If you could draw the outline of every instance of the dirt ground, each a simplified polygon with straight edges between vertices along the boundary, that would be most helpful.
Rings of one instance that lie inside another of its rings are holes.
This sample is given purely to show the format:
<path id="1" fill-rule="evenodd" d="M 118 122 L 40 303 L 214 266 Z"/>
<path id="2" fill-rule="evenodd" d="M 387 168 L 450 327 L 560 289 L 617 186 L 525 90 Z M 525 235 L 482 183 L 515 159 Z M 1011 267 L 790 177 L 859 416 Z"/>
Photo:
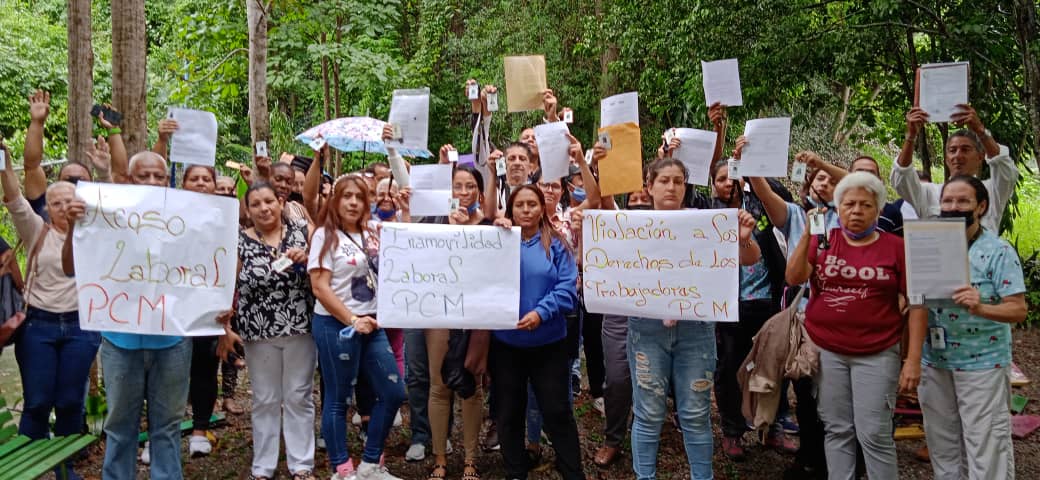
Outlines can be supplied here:
<path id="1" fill-rule="evenodd" d="M 219 444 L 211 456 L 198 459 L 187 459 L 186 438 L 183 447 L 185 479 L 248 479 L 252 453 L 249 415 L 238 416 L 228 415 L 228 423 L 214 431 L 219 436 Z M 579 425 L 586 473 L 589 479 L 610 480 L 632 478 L 628 446 L 623 458 L 610 468 L 602 469 L 594 465 L 592 458 L 602 439 L 602 419 L 592 407 L 587 394 L 583 393 L 576 400 L 575 410 Z M 758 447 L 750 447 L 747 461 L 739 463 L 728 460 L 720 451 L 717 413 L 713 413 L 716 427 L 715 477 L 722 480 L 749 479 L 777 479 L 784 468 L 792 462 L 792 457 Z M 1040 415 L 1040 329 L 1014 331 L 1014 357 L 1017 364 L 1035 382 L 1014 391 L 1031 398 L 1023 413 Z M 409 440 L 406 420 L 405 426 L 395 428 L 389 440 L 386 455 L 387 466 L 392 473 L 407 480 L 425 479 L 432 465 L 432 456 L 423 462 L 409 463 L 403 459 Z M 664 428 L 659 460 L 659 479 L 689 479 L 680 432 L 667 423 Z M 1040 432 L 1022 440 L 1014 440 L 1017 478 L 1040 478 Z M 930 465 L 913 459 L 913 452 L 924 444 L 923 440 L 897 441 L 901 479 L 931 479 L 932 475 Z M 99 478 L 104 441 L 94 445 L 77 465 L 77 471 L 86 478 Z M 481 453 L 477 463 L 485 479 L 502 479 L 504 475 L 498 453 Z M 461 428 L 455 428 L 451 439 L 457 450 L 449 458 L 449 479 L 460 479 L 462 469 Z M 331 475 L 324 450 L 316 453 L 316 476 L 327 479 Z M 550 464 L 546 463 L 528 478 L 534 480 L 559 479 Z M 356 427 L 350 427 L 350 451 L 356 455 L 361 450 Z M 248 382 L 241 382 L 237 397 L 241 404 L 249 405 Z M 278 474 L 279 478 L 289 478 L 283 457 Z M 552 460 L 551 450 L 543 446 L 545 463 Z M 148 478 L 148 472 L 143 466 L 139 471 L 139 478 Z"/>

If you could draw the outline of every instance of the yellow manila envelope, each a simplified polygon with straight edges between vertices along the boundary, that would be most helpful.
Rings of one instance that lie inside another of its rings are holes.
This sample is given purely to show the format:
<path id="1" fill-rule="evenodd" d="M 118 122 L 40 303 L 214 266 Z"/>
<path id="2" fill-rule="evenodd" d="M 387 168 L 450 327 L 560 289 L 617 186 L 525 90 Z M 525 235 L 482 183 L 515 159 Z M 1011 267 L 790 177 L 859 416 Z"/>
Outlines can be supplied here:
<path id="1" fill-rule="evenodd" d="M 508 112 L 521 112 L 541 109 L 543 105 L 543 93 L 547 88 L 545 57 L 541 55 L 531 56 L 504 56 L 505 85 L 507 97 Z"/>
<path id="2" fill-rule="evenodd" d="M 640 191 L 643 185 L 641 149 L 641 136 L 639 126 L 631 121 L 598 129 L 600 136 L 608 135 L 610 147 L 606 156 L 599 164 L 600 177 L 599 182 L 601 195 L 615 195 Z"/>

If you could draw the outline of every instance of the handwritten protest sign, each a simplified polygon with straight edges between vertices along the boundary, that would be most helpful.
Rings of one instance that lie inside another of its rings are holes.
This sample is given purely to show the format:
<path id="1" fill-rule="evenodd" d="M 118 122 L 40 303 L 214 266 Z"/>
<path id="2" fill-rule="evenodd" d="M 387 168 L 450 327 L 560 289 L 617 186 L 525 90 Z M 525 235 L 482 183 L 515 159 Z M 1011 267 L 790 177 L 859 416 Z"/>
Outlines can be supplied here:
<path id="1" fill-rule="evenodd" d="M 665 319 L 734 322 L 738 320 L 739 258 L 737 209 L 719 210 L 631 211 L 587 210 L 583 220 L 583 288 L 586 307 L 590 312 Z"/>
<path id="2" fill-rule="evenodd" d="M 519 320 L 519 280 L 520 232 L 518 228 L 507 230 L 498 227 L 421 224 L 383 223 L 381 233 L 378 295 L 378 323 L 381 327 L 416 328 L 515 329 Z"/>
<path id="3" fill-rule="evenodd" d="M 236 199 L 159 187 L 78 182 L 76 194 L 87 204 L 86 216 L 76 225 L 73 241 L 81 329 L 145 334 L 198 336 L 223 334 L 223 329 L 215 320 L 218 315 L 231 307 L 235 285 L 238 235 L 238 203 Z"/>

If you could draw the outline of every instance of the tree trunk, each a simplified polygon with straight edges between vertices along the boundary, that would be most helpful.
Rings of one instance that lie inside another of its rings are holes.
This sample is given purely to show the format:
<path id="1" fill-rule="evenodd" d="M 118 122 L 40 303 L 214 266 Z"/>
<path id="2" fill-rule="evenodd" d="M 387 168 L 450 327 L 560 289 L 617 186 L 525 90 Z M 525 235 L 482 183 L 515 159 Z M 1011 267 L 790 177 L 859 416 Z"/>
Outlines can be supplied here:
<path id="1" fill-rule="evenodd" d="M 613 44 L 609 44 L 605 46 L 600 58 L 601 75 L 600 80 L 600 92 L 601 98 L 605 98 L 616 93 L 617 85 L 617 81 L 616 76 L 609 71 L 610 64 L 619 59 L 619 50 L 617 46 Z M 606 9 L 605 0 L 596 0 L 595 5 L 595 13 L 597 18 L 602 22 Z"/>
<path id="2" fill-rule="evenodd" d="M 332 60 L 333 87 L 334 105 L 333 104 L 335 118 L 342 118 L 341 105 L 340 70 L 340 60 L 337 58 Z M 342 34 L 343 22 L 342 17 L 337 17 L 336 24 L 335 41 L 337 45 L 342 45 Z M 337 177 L 339 175 L 341 158 L 338 149 L 333 154 L 332 160 L 334 163 L 332 170 Z"/>
<path id="3" fill-rule="evenodd" d="M 323 54 L 321 60 L 322 83 L 323 89 L 324 119 L 327 121 L 331 119 L 330 89 L 329 68 L 327 56 Z M 320 43 L 323 45 L 327 44 L 327 34 L 323 31 L 320 36 Z"/>
<path id="4" fill-rule="evenodd" d="M 1016 38 L 1022 57 L 1024 84 L 1024 94 L 1022 99 L 1032 126 L 1033 143 L 1032 148 L 1038 167 L 1040 167 L 1040 58 L 1040 37 L 1035 0 L 1015 0 L 1013 4 L 1016 26 Z"/>
<path id="5" fill-rule="evenodd" d="M 69 0 L 67 16 L 68 52 L 68 120 L 67 124 L 68 142 L 67 159 L 89 164 L 84 153 L 91 147 L 93 121 L 90 114 L 93 103 L 93 84 L 92 77 L 94 60 L 91 39 L 91 0 Z"/>
<path id="6" fill-rule="evenodd" d="M 268 27 L 267 14 L 261 0 L 246 0 L 249 41 L 249 67 L 248 78 L 249 86 L 248 93 L 250 129 L 252 142 L 267 141 L 270 134 L 270 120 L 268 110 L 266 86 L 266 74 L 268 47 L 268 39 L 267 35 Z"/>
<path id="7" fill-rule="evenodd" d="M 123 114 L 122 128 L 124 141 L 128 155 L 133 155 L 147 149 L 147 132 L 146 59 L 147 45 L 144 0 L 112 0 L 111 6 L 112 16 L 112 84 L 114 107 Z"/>

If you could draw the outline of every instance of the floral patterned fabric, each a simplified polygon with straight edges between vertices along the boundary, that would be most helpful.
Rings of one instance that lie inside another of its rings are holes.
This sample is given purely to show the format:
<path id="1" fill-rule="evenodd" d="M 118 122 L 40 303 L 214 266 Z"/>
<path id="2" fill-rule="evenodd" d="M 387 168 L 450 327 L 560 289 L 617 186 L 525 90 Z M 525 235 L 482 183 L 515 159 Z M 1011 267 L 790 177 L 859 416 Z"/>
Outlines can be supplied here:
<path id="1" fill-rule="evenodd" d="M 239 257 L 241 264 L 238 280 L 237 330 L 244 340 L 253 341 L 270 338 L 310 334 L 310 314 L 314 302 L 305 265 L 299 264 L 290 267 L 281 272 L 275 272 L 271 265 L 290 248 L 300 248 L 307 252 L 307 224 L 298 220 L 285 223 L 285 232 L 280 245 L 275 248 L 251 237 L 242 230 L 239 237 Z"/>

